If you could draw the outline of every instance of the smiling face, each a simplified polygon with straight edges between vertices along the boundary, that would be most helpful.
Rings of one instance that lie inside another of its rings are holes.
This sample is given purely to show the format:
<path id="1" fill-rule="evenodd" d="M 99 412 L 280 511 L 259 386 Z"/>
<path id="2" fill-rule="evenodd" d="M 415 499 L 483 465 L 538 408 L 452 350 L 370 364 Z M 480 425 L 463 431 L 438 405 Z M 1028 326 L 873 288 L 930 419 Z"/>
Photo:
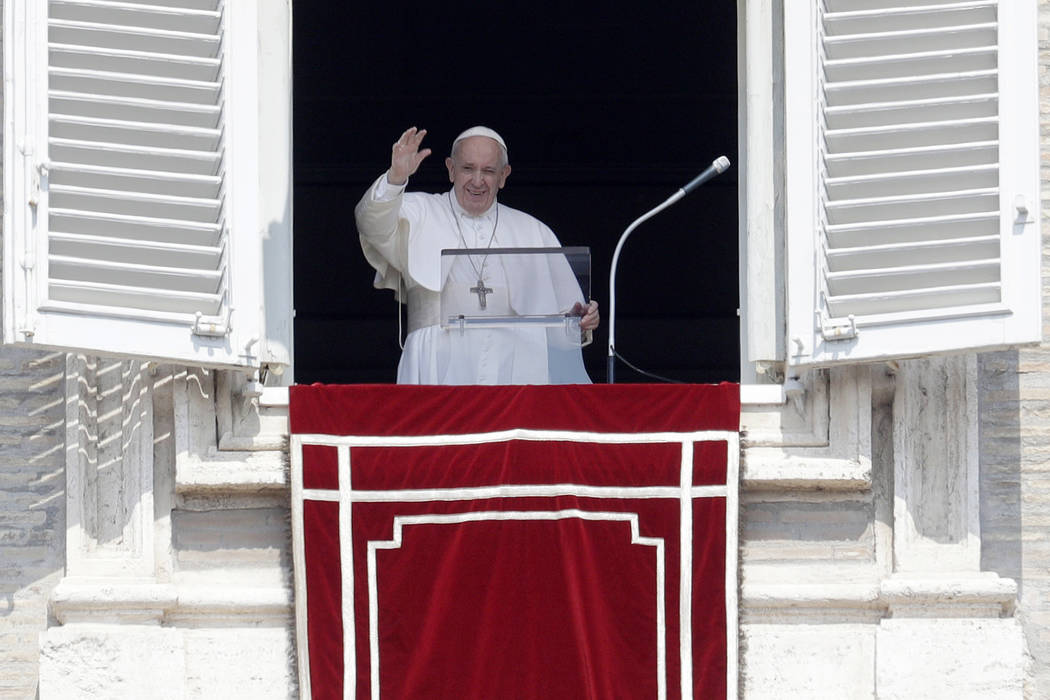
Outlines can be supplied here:
<path id="1" fill-rule="evenodd" d="M 472 136 L 458 142 L 454 147 L 452 155 L 445 161 L 457 200 L 462 208 L 474 217 L 483 213 L 494 203 L 499 190 L 503 188 L 511 169 L 504 159 L 501 147 L 493 139 L 483 136 Z"/>

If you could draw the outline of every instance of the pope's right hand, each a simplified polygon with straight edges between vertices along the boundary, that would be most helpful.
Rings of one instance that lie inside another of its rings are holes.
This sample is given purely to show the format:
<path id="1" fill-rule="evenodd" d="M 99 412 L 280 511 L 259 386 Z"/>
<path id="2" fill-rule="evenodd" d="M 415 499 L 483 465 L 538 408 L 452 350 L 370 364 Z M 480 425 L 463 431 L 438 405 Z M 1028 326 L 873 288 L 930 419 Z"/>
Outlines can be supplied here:
<path id="1" fill-rule="evenodd" d="M 423 160 L 432 153 L 428 147 L 420 151 L 419 147 L 426 133 L 426 129 L 418 130 L 414 126 L 405 131 L 392 147 L 391 165 L 387 175 L 388 183 L 395 185 L 402 185 L 406 183 L 409 177 L 415 173 Z"/>

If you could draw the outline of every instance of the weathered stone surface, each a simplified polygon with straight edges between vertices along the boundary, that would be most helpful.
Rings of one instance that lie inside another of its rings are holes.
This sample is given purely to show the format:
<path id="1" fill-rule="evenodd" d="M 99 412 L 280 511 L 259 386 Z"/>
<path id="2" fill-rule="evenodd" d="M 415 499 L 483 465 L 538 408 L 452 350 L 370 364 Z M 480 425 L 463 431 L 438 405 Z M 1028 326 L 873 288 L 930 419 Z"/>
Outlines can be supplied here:
<path id="1" fill-rule="evenodd" d="M 50 628 L 42 637 L 40 645 L 41 666 L 40 700 L 67 700 L 71 698 L 155 699 L 160 700 L 185 698 L 185 652 L 181 631 L 170 628 L 123 626 L 101 628 L 86 626 Z"/>
<path id="2" fill-rule="evenodd" d="M 36 694 L 40 634 L 47 628 L 47 596 L 62 576 L 65 538 L 63 424 L 64 411 L 62 385 L 64 368 L 63 355 L 0 346 L 0 529 L 0 645 L 3 661 L 0 665 L 0 697 L 31 698 Z"/>
<path id="3" fill-rule="evenodd" d="M 1024 637 L 1018 621 L 1011 619 L 911 619 L 886 619 L 880 624 L 877 635 L 876 664 L 877 697 L 882 700 L 923 698 L 929 700 L 960 700 L 966 698 L 985 700 L 1016 699 L 1021 697 L 1025 675 Z"/>
<path id="4" fill-rule="evenodd" d="M 742 626 L 742 644 L 741 687 L 744 696 L 750 700 L 869 700 L 875 696 L 874 664 L 875 642 L 874 626 L 869 624 L 760 624 Z"/>

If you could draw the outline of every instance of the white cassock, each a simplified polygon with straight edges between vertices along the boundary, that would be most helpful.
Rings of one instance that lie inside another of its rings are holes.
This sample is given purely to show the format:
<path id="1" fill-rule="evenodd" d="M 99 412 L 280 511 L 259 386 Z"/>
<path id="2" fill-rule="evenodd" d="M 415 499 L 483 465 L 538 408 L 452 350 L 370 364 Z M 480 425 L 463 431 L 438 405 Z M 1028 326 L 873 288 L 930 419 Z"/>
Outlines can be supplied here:
<path id="1" fill-rule="evenodd" d="M 408 333 L 396 377 L 399 384 L 554 384 L 591 383 L 582 362 L 579 338 L 568 338 L 564 328 L 531 327 L 448 329 L 440 328 L 441 288 L 467 290 L 478 283 L 478 265 L 483 266 L 485 286 L 498 290 L 487 301 L 495 306 L 505 304 L 511 314 L 526 315 L 555 309 L 565 313 L 583 296 L 567 264 L 552 262 L 561 256 L 513 256 L 530 262 L 511 262 L 511 257 L 458 256 L 447 281 L 442 279 L 441 256 L 442 249 L 553 247 L 561 246 L 552 231 L 535 217 L 497 203 L 479 217 L 469 215 L 461 207 L 453 194 L 404 193 L 405 187 L 388 184 L 385 172 L 369 189 L 356 207 L 355 215 L 364 256 L 376 270 L 374 287 L 392 289 L 408 307 Z"/>

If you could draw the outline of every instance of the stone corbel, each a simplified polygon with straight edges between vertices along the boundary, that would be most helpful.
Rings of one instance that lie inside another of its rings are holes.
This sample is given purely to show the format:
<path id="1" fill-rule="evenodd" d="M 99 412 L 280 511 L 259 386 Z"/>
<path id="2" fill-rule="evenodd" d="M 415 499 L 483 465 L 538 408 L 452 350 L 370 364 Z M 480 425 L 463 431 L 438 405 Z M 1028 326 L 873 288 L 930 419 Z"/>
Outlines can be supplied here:
<path id="1" fill-rule="evenodd" d="M 788 401 L 778 406 L 743 406 L 742 411 L 742 486 L 749 490 L 813 490 L 866 491 L 872 486 L 871 449 L 871 382 L 868 368 L 850 366 L 810 372 L 800 379 L 804 388 L 799 401 Z"/>
<path id="2" fill-rule="evenodd" d="M 236 493 L 278 491 L 287 488 L 287 389 L 266 387 L 256 398 L 246 397 L 243 390 L 248 377 L 237 371 L 190 368 L 177 371 L 174 376 L 173 396 L 175 427 L 176 490 L 181 494 L 196 492 L 215 492 Z"/>

